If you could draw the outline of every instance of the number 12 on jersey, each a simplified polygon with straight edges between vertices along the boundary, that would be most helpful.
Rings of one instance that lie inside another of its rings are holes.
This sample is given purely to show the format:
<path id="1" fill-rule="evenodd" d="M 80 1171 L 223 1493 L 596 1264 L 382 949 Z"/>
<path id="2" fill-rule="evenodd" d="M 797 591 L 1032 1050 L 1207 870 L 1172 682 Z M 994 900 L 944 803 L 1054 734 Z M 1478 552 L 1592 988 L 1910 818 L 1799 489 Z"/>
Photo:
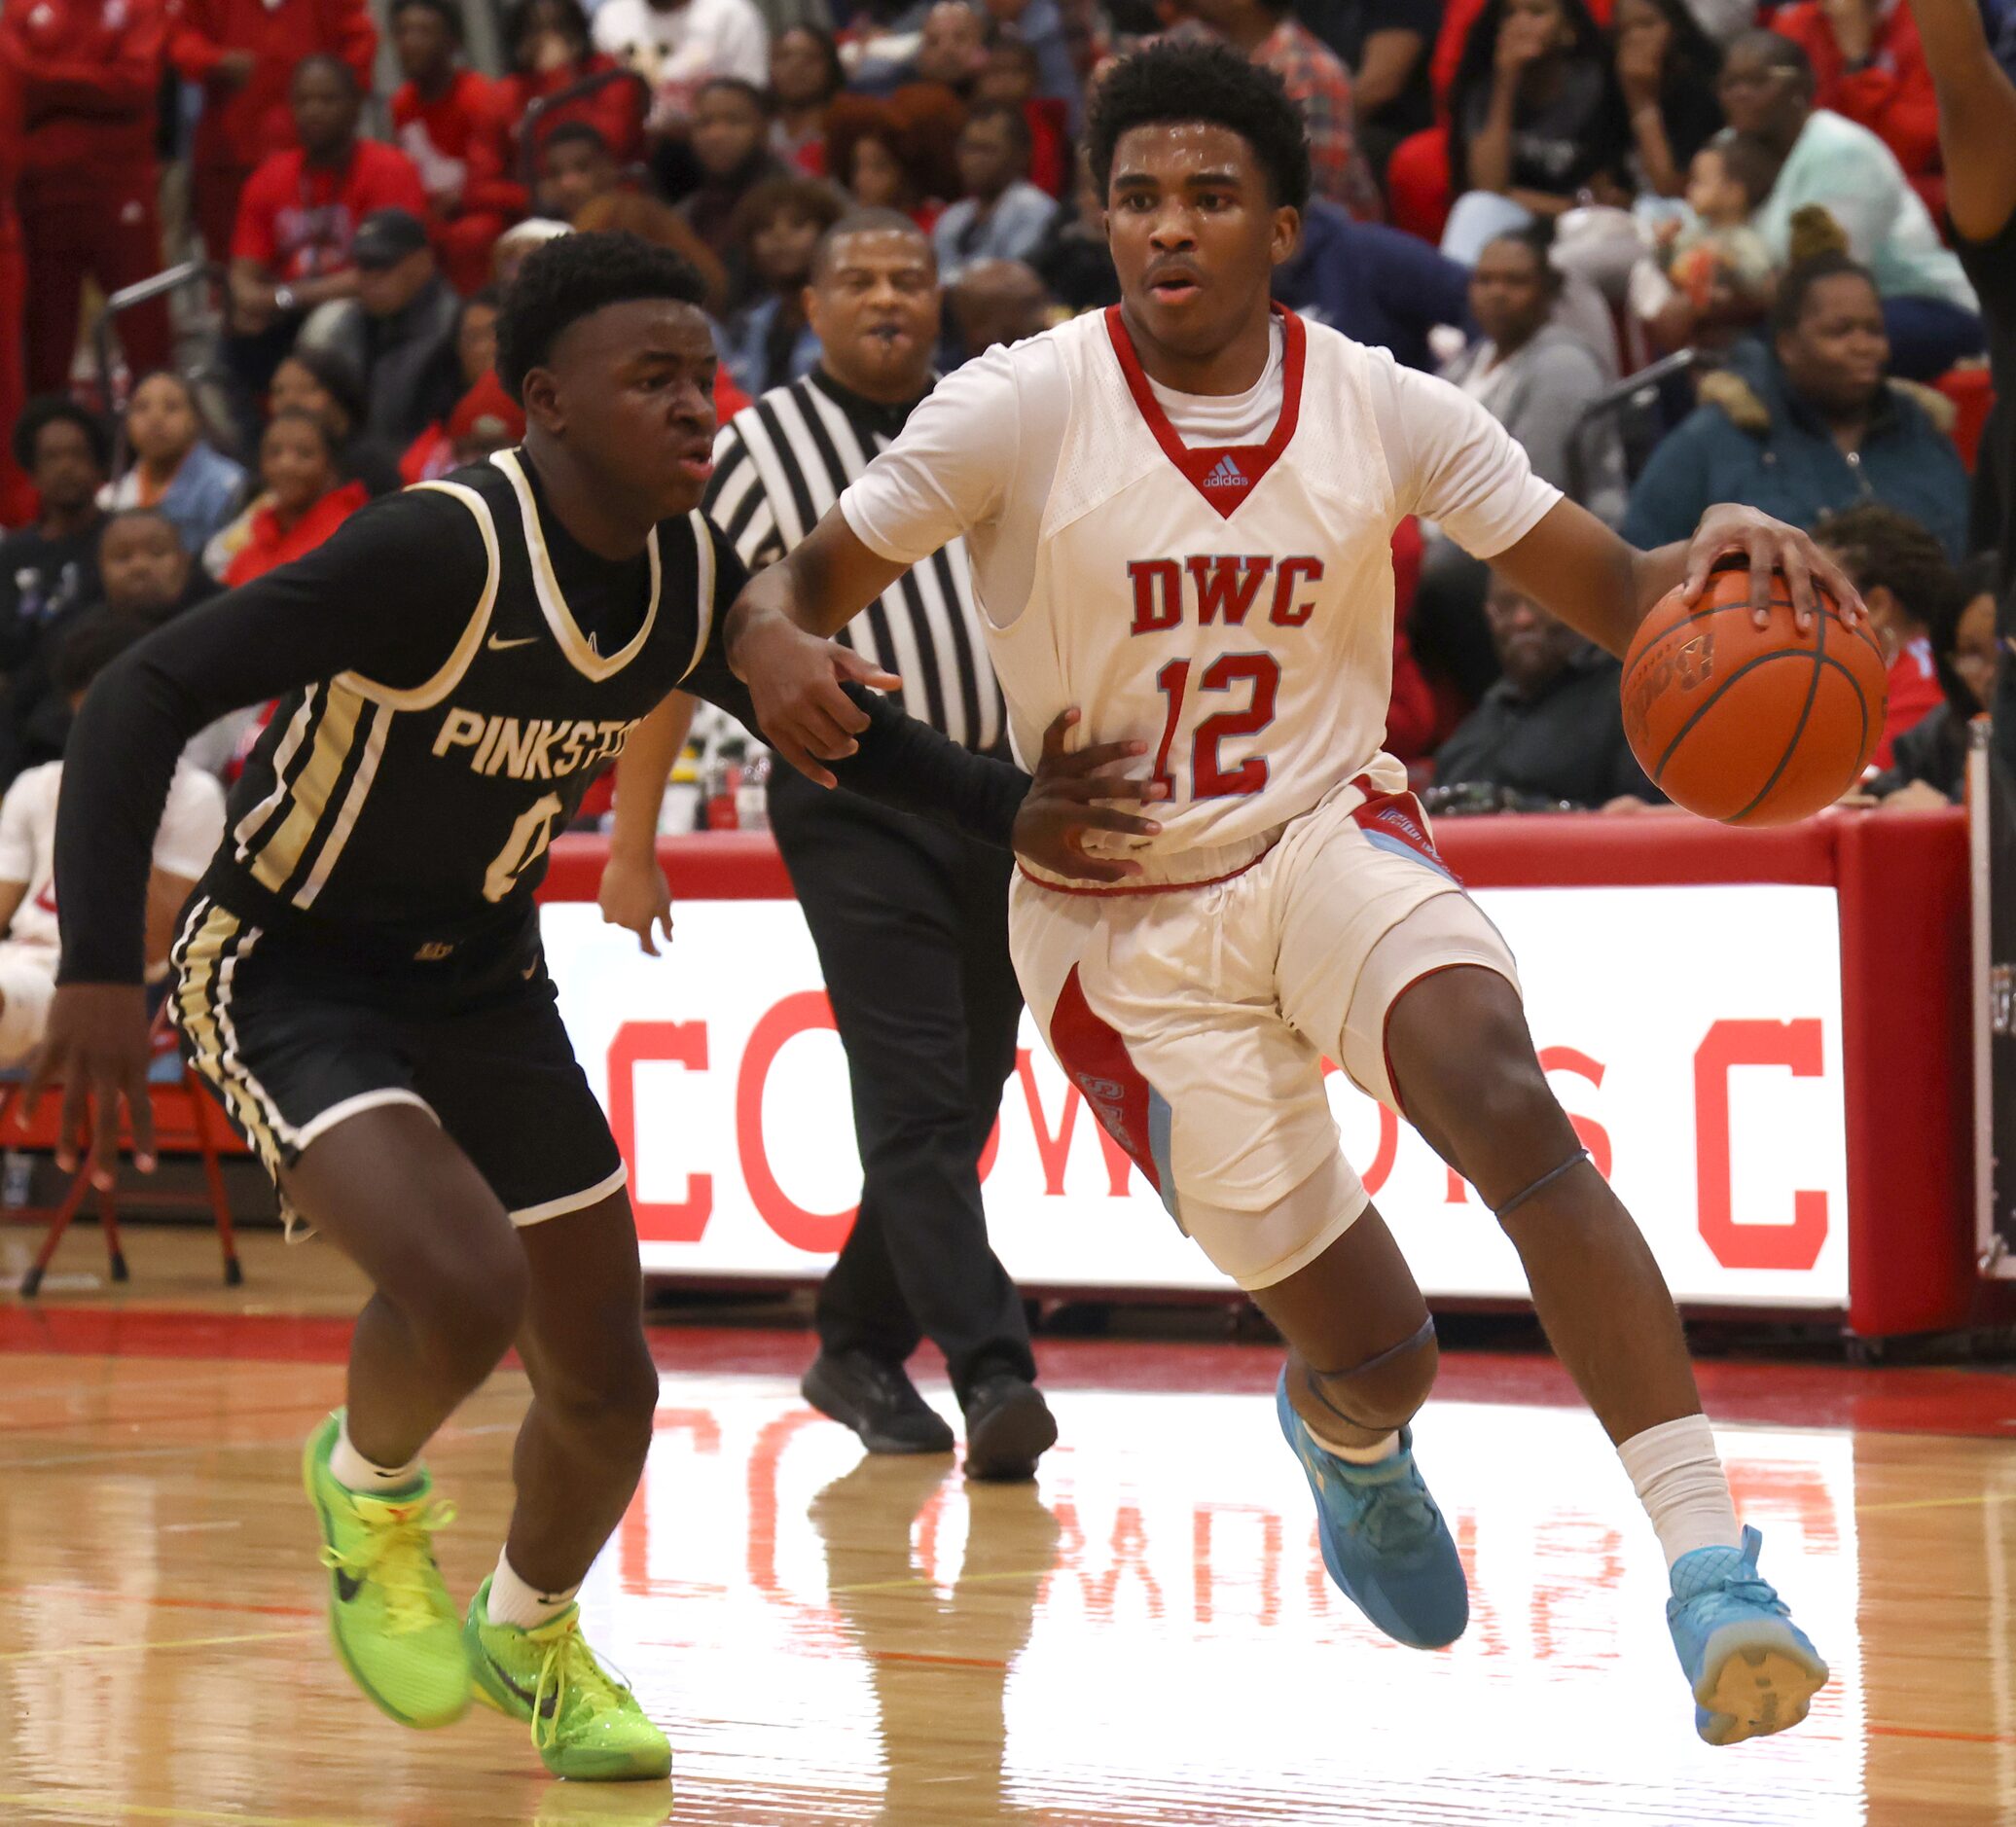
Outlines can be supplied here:
<path id="1" fill-rule="evenodd" d="M 1270 653 L 1221 655 L 1199 673 L 1195 688 L 1203 693 L 1231 694 L 1243 684 L 1250 689 L 1244 707 L 1223 710 L 1201 721 L 1193 733 L 1190 768 L 1191 800 L 1250 796 L 1261 791 L 1269 779 L 1269 765 L 1265 756 L 1249 756 L 1228 770 L 1220 764 L 1220 744 L 1229 739 L 1250 737 L 1263 732 L 1275 719 L 1279 664 Z M 1170 770 L 1170 755 L 1191 683 L 1193 661 L 1179 660 L 1168 663 L 1156 676 L 1157 688 L 1168 699 L 1166 721 L 1155 760 L 1153 779 L 1166 787 L 1171 801 L 1179 797 Z"/>

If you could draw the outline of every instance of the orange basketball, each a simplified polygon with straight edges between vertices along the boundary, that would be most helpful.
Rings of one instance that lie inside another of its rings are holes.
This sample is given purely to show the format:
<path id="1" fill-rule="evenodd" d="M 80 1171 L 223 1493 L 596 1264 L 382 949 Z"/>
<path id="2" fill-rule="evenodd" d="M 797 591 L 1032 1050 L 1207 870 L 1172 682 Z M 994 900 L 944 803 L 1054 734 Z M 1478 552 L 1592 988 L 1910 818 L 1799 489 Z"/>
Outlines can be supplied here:
<path id="1" fill-rule="evenodd" d="M 1625 659 L 1621 687 L 1624 727 L 1633 751 L 1652 781 L 1676 804 L 1702 816 L 1734 825 L 1776 825 L 1793 822 L 1833 804 L 1858 781 L 1883 732 L 1887 696 L 1885 660 L 1867 626 L 1847 627 L 1831 594 L 1816 584 L 1824 610 L 1804 634 L 1798 630 L 1786 579 L 1776 572 L 1768 626 L 1757 627 L 1748 605 L 1748 563 L 1738 556 L 1718 565 L 1701 601 L 1688 610 L 1675 591 L 1660 601 L 1641 623 Z"/>

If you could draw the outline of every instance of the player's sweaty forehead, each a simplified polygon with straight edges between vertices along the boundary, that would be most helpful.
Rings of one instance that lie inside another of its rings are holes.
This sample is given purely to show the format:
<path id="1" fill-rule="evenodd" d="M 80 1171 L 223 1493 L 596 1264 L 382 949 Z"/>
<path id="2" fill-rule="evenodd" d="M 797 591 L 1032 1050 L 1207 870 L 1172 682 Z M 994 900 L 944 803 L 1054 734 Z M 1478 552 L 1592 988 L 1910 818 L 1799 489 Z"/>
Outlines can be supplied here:
<path id="1" fill-rule="evenodd" d="M 1131 190 L 1194 190 L 1216 188 L 1257 193 L 1264 189 L 1264 178 L 1250 146 L 1241 134 L 1220 124 L 1198 120 L 1147 124 L 1128 129 L 1116 142 L 1108 189 L 1116 195 Z"/>

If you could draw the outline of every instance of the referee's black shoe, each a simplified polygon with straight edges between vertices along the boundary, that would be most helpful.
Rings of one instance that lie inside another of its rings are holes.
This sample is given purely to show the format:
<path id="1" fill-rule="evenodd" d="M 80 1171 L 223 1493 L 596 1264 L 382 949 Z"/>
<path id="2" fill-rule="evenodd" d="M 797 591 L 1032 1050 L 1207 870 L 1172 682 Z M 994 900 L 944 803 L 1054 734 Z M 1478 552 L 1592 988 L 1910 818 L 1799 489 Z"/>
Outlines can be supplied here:
<path id="1" fill-rule="evenodd" d="M 1038 1456 L 1056 1443 L 1059 1428 L 1043 1397 L 1031 1382 L 1012 1371 L 1003 1369 L 981 1374 L 967 1392 L 964 1404 L 967 1445 L 965 1472 L 974 1479 L 1004 1482 L 1033 1478 Z"/>
<path id="2" fill-rule="evenodd" d="M 955 1442 L 951 1427 L 921 1397 L 900 1365 L 888 1363 L 858 1349 L 821 1352 L 801 1379 L 801 1393 L 816 1410 L 855 1431 L 870 1451 L 883 1453 L 950 1453 Z"/>

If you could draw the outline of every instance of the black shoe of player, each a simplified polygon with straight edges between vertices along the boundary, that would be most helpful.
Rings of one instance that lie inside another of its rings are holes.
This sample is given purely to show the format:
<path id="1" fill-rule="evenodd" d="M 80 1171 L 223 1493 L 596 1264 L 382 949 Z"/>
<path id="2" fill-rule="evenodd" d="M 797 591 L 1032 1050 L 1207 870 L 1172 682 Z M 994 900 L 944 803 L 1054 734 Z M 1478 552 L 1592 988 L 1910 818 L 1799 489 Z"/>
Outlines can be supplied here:
<path id="1" fill-rule="evenodd" d="M 822 1351 L 801 1380 L 802 1394 L 816 1410 L 855 1431 L 870 1451 L 883 1453 L 932 1453 L 952 1451 L 955 1441 L 950 1426 L 921 1397 L 901 1366 L 886 1363 L 857 1349 L 834 1352 Z"/>
<path id="2" fill-rule="evenodd" d="M 1013 1372 L 1002 1370 L 982 1376 L 969 1390 L 964 1406 L 967 1445 L 965 1472 L 976 1480 L 1012 1481 L 1033 1478 L 1038 1456 L 1056 1443 L 1059 1431 L 1053 1415 L 1035 1385 Z"/>

